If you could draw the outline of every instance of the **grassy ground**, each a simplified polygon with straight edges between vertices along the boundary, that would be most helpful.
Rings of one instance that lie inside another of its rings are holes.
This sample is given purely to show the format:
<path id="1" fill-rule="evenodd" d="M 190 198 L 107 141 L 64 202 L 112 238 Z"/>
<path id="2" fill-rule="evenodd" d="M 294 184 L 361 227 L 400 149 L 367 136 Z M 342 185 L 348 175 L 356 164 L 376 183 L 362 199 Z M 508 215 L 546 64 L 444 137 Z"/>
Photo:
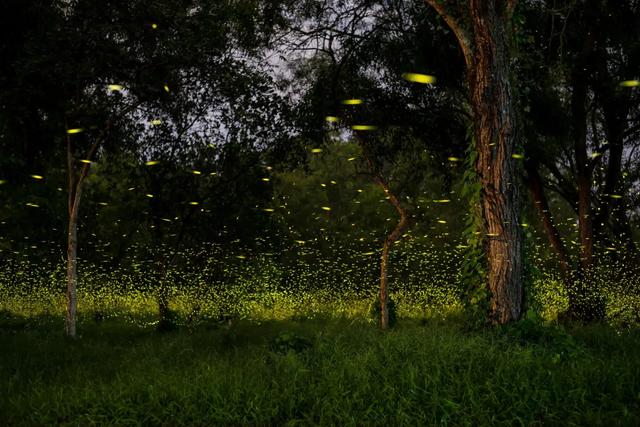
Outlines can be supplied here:
<path id="1" fill-rule="evenodd" d="M 158 335 L 152 325 L 115 320 L 85 321 L 80 327 L 82 337 L 74 342 L 64 339 L 60 332 L 63 323 L 57 318 L 22 319 L 6 316 L 0 320 L 0 425 L 315 425 L 640 425 L 640 331 L 619 333 L 602 325 L 566 331 L 526 322 L 506 329 L 467 333 L 454 321 L 402 321 L 392 332 L 380 332 L 367 323 L 347 320 L 321 320 L 239 323 L 229 328 L 211 323 Z"/>

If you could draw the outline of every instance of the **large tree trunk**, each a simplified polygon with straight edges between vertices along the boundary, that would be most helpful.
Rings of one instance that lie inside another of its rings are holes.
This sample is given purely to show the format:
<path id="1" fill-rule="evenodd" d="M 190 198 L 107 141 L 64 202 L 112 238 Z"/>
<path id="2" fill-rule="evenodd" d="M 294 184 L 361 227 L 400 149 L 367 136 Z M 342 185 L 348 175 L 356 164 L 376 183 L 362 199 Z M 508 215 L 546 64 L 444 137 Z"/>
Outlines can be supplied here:
<path id="1" fill-rule="evenodd" d="M 502 324 L 518 319 L 521 315 L 523 299 L 522 282 L 522 239 L 519 227 L 519 199 L 515 161 L 513 157 L 517 139 L 516 130 L 516 118 L 509 75 L 509 42 L 507 38 L 509 27 L 503 12 L 498 9 L 499 1 L 471 0 L 470 13 L 473 25 L 474 55 L 474 66 L 468 70 L 468 77 L 475 123 L 475 136 L 478 153 L 477 170 L 482 186 L 482 208 L 487 234 L 488 285 L 491 293 L 489 305 L 491 322 Z"/>
<path id="2" fill-rule="evenodd" d="M 516 132 L 517 126 L 509 75 L 509 50 L 512 32 L 511 21 L 517 0 L 468 0 L 468 15 L 459 19 L 446 2 L 438 0 L 424 0 L 440 14 L 455 35 L 462 51 L 467 69 L 467 79 L 474 116 L 475 139 L 478 152 L 477 170 L 482 186 L 482 209 L 488 240 L 486 246 L 488 270 L 488 287 L 491 293 L 489 318 L 492 323 L 506 323 L 520 318 L 523 302 L 522 277 L 522 239 L 519 227 L 519 200 L 515 162 L 513 156 L 517 139 Z M 471 22 L 470 29 L 464 26 L 465 21 Z M 458 12 L 464 7 L 460 1 Z"/>

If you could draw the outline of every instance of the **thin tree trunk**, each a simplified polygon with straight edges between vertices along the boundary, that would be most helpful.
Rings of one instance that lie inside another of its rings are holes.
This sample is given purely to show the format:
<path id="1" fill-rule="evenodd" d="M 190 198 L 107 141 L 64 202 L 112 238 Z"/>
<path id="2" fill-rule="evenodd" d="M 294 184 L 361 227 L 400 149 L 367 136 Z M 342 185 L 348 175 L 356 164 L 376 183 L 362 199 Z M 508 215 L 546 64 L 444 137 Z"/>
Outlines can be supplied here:
<path id="1" fill-rule="evenodd" d="M 80 196 L 77 192 L 73 205 L 73 209 L 69 217 L 68 231 L 67 252 L 67 308 L 65 324 L 65 329 L 67 336 L 75 338 L 76 334 L 77 291 L 77 229 L 78 211 Z"/>
<path id="2" fill-rule="evenodd" d="M 388 289 L 388 273 L 389 257 L 391 249 L 409 223 L 409 218 L 407 212 L 396 195 L 392 193 L 389 185 L 383 178 L 372 159 L 362 138 L 357 138 L 363 153 L 363 156 L 367 162 L 371 173 L 373 174 L 374 180 L 383 190 L 388 199 L 398 213 L 401 218 L 394 229 L 385 239 L 381 256 L 379 304 L 380 304 L 380 320 L 379 325 L 381 329 L 389 329 L 389 318 Z"/>
<path id="3" fill-rule="evenodd" d="M 77 292 L 77 237 L 78 217 L 84 180 L 88 174 L 91 163 L 85 163 L 82 167 L 79 174 L 76 175 L 75 163 L 74 158 L 75 146 L 70 135 L 67 133 L 67 156 L 68 178 L 68 228 L 67 251 L 67 308 L 65 322 L 65 331 L 67 336 L 75 338 L 76 336 Z M 86 155 L 86 159 L 91 159 L 95 154 L 100 144 L 103 140 L 111 126 L 111 121 L 107 121 L 104 129 L 91 146 Z"/>
<path id="4" fill-rule="evenodd" d="M 491 294 L 489 304 L 489 318 L 492 323 L 504 324 L 517 319 L 521 316 L 523 299 L 522 282 L 522 238 L 519 226 L 519 199 L 515 161 L 513 157 L 517 139 L 516 130 L 516 118 L 509 75 L 509 43 L 506 37 L 508 26 L 498 8 L 498 1 L 472 0 L 469 7 L 473 25 L 475 52 L 474 60 L 475 66 L 467 72 L 471 91 L 471 101 L 474 112 L 476 145 L 478 150 L 477 172 L 482 184 L 482 208 L 487 234 L 488 284 Z"/>
<path id="5" fill-rule="evenodd" d="M 537 167 L 537 163 L 532 160 L 527 160 L 525 167 L 527 171 L 528 179 L 528 187 L 537 212 L 542 222 L 544 230 L 550 245 L 558 258 L 563 278 L 567 287 L 571 287 L 571 281 L 572 271 L 569 257 L 556 226 L 553 222 L 548 203 Z"/>
<path id="6" fill-rule="evenodd" d="M 395 208 L 400 216 L 400 219 L 393 231 L 387 237 L 384 242 L 381 258 L 380 283 L 380 314 L 381 312 L 380 325 L 381 329 L 389 329 L 388 290 L 388 266 L 390 250 L 408 225 L 408 216 L 406 211 L 396 196 L 392 194 L 387 184 L 379 177 L 376 180 L 385 192 L 391 203 Z"/>
<path id="7" fill-rule="evenodd" d="M 620 199 L 611 197 L 621 191 L 620 179 L 622 174 L 622 159 L 624 151 L 624 136 L 627 123 L 626 119 L 630 109 L 628 96 L 618 94 L 608 86 L 604 84 L 596 88 L 604 115 L 604 128 L 609 147 L 607 169 L 604 186 L 601 193 L 599 209 L 594 220 L 594 234 L 601 239 L 606 239 L 606 229 L 609 224 L 612 233 L 614 242 L 620 242 L 616 239 L 624 240 L 627 251 L 635 252 L 635 247 L 630 230 L 629 224 L 624 205 Z M 603 69 L 602 73 L 606 75 L 606 62 L 600 67 Z"/>
<path id="8" fill-rule="evenodd" d="M 573 90 L 571 100 L 574 146 L 574 153 L 576 164 L 578 199 L 578 228 L 580 243 L 579 257 L 583 275 L 587 275 L 593 261 L 593 221 L 591 203 L 591 169 L 589 165 L 586 140 L 587 114 L 587 79 L 584 68 L 593 46 L 593 40 L 592 36 L 584 41 L 583 50 L 575 64 L 571 77 Z"/>

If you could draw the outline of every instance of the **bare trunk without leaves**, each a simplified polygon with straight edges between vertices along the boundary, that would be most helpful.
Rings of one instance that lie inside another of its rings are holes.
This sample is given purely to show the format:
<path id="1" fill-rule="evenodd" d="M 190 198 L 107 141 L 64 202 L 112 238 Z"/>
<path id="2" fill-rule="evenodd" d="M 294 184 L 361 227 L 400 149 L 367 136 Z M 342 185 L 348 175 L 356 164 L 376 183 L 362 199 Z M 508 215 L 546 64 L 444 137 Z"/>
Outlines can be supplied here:
<path id="1" fill-rule="evenodd" d="M 68 228 L 67 251 L 67 307 L 65 321 L 65 331 L 66 335 L 72 338 L 76 338 L 77 293 L 77 251 L 78 243 L 77 238 L 78 218 L 84 181 L 89 172 L 90 164 L 85 162 L 77 175 L 74 156 L 75 146 L 69 133 L 67 139 L 68 194 Z M 86 154 L 85 158 L 90 160 L 94 156 L 100 144 L 111 127 L 111 121 L 107 121 L 104 129 L 91 146 Z"/>
<path id="2" fill-rule="evenodd" d="M 65 329 L 67 336 L 74 338 L 76 335 L 76 322 L 77 300 L 77 224 L 78 212 L 76 207 L 70 215 L 68 227 L 67 258 L 67 307 L 65 323 Z M 75 207 L 79 206 L 74 203 Z M 79 203 L 79 197 L 77 199 Z"/>
<path id="3" fill-rule="evenodd" d="M 593 34 L 584 40 L 582 50 L 576 61 L 571 77 L 572 88 L 571 105 L 574 145 L 574 153 L 576 165 L 576 175 L 578 199 L 578 228 L 580 243 L 580 263 L 583 275 L 588 274 L 593 261 L 593 221 L 591 203 L 591 189 L 592 171 L 587 150 L 587 98 L 588 82 L 585 67 L 594 45 Z"/>
<path id="4" fill-rule="evenodd" d="M 389 257 L 391 249 L 408 225 L 409 219 L 407 212 L 396 195 L 392 193 L 389 185 L 384 179 L 372 159 L 363 140 L 358 137 L 358 141 L 363 153 L 363 155 L 368 164 L 370 172 L 373 174 L 374 181 L 382 188 L 385 194 L 398 213 L 401 218 L 394 229 L 385 239 L 381 256 L 380 277 L 380 291 L 379 295 L 380 311 L 380 320 L 379 325 L 381 329 L 389 329 L 389 321 L 388 288 L 388 273 Z"/>
<path id="5" fill-rule="evenodd" d="M 477 170 L 482 186 L 482 206 L 487 237 L 488 284 L 491 294 L 489 305 L 491 322 L 502 324 L 518 319 L 521 315 L 523 298 L 522 283 L 522 240 L 519 224 L 519 199 L 515 161 L 513 155 L 517 140 L 513 95 L 509 78 L 509 44 L 506 37 L 508 26 L 498 10 L 496 1 L 475 0 L 470 2 L 470 9 L 473 25 L 475 50 L 474 67 L 468 72 L 475 123 L 476 144 L 478 151 Z"/>
<path id="6" fill-rule="evenodd" d="M 77 292 L 77 251 L 78 243 L 77 238 L 78 218 L 82 192 L 82 186 L 87 173 L 83 172 L 78 178 L 71 169 L 69 172 L 69 210 L 68 229 L 67 252 L 67 309 L 65 323 L 65 329 L 67 336 L 74 338 L 76 334 Z M 73 163 L 73 159 L 69 160 L 71 166 Z"/>
<path id="7" fill-rule="evenodd" d="M 529 159 L 525 165 L 528 181 L 528 187 L 537 212 L 542 222 L 544 231 L 547 238 L 552 249 L 558 257 L 563 278 L 567 287 L 571 287 L 571 282 L 572 270 L 569 256 L 561 238 L 559 231 L 553 222 L 548 203 L 539 173 L 537 164 L 533 160 Z"/>
<path id="8" fill-rule="evenodd" d="M 408 224 L 408 216 L 406 211 L 396 196 L 392 194 L 387 184 L 379 177 L 376 180 L 385 192 L 391 203 L 395 208 L 400 216 L 400 219 L 393 231 L 387 237 L 384 242 L 381 258 L 380 283 L 380 314 L 381 312 L 380 325 L 381 329 L 389 329 L 388 290 L 388 266 L 390 250 L 406 228 Z"/>

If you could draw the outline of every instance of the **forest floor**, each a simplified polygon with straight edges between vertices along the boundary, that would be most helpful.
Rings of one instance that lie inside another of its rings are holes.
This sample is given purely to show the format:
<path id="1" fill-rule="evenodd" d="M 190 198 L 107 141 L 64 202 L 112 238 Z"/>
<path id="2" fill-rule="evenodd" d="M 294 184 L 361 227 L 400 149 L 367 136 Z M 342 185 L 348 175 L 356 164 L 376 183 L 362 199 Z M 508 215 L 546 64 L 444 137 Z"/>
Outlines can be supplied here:
<path id="1" fill-rule="evenodd" d="M 365 321 L 319 319 L 294 321 L 238 322 L 230 327 L 216 322 L 159 334 L 150 322 L 112 319 L 95 322 L 87 319 L 80 324 L 80 338 L 72 342 L 61 335 L 62 321 L 58 318 L 27 319 L 0 315 L 0 425 L 163 425 L 167 426 L 266 425 L 640 425 L 640 330 L 620 332 L 605 326 L 561 328 L 525 321 L 506 328 L 469 332 L 454 320 L 401 321 L 393 330 L 384 333 Z"/>

